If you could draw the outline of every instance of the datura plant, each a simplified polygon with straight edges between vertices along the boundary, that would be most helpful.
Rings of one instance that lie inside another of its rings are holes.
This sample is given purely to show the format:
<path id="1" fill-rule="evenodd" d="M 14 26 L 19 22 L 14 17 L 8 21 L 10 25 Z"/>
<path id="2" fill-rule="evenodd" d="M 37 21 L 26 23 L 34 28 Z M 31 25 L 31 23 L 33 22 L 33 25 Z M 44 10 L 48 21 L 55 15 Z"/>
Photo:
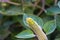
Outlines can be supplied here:
<path id="1" fill-rule="evenodd" d="M 26 18 L 26 22 L 28 23 L 29 27 L 30 28 L 34 31 L 38 39 L 39 40 L 48 40 L 47 36 L 46 35 L 43 31 L 41 27 L 41 26 L 38 25 L 37 22 L 36 22 L 31 18 Z"/>

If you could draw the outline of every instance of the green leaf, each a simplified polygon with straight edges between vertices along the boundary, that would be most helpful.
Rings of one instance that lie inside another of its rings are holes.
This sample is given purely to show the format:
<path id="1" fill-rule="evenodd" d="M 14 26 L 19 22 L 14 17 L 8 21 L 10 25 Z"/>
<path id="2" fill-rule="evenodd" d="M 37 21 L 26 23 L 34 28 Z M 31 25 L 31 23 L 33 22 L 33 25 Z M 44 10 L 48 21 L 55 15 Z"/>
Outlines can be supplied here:
<path id="1" fill-rule="evenodd" d="M 53 20 L 51 21 L 49 21 L 44 24 L 43 28 L 46 33 L 46 35 L 48 35 L 52 33 L 52 31 L 53 33 L 56 28 L 55 21 Z"/>
<path id="2" fill-rule="evenodd" d="M 60 9 L 60 1 L 58 1 L 58 5 Z"/>
<path id="3" fill-rule="evenodd" d="M 19 7 L 14 6 L 12 7 L 8 8 L 10 9 L 3 10 L 0 12 L 4 15 L 22 15 L 23 13 L 21 8 Z"/>
<path id="4" fill-rule="evenodd" d="M 54 19 L 52 16 L 49 16 L 46 15 L 42 18 L 45 24 L 47 22 Z"/>
<path id="5" fill-rule="evenodd" d="M 34 15 L 28 15 L 24 14 L 23 17 L 23 22 L 26 27 L 28 27 L 28 25 L 26 21 L 26 18 L 30 17 L 31 18 L 37 22 L 39 26 L 40 25 L 42 28 L 43 26 L 43 20 L 41 18 Z"/>
<path id="6" fill-rule="evenodd" d="M 31 30 L 25 30 L 15 36 L 17 38 L 30 38 L 35 37 L 35 36 Z"/>
<path id="7" fill-rule="evenodd" d="M 60 14 L 60 8 L 58 6 L 55 6 L 48 8 L 46 13 L 47 15 L 51 15 Z"/>

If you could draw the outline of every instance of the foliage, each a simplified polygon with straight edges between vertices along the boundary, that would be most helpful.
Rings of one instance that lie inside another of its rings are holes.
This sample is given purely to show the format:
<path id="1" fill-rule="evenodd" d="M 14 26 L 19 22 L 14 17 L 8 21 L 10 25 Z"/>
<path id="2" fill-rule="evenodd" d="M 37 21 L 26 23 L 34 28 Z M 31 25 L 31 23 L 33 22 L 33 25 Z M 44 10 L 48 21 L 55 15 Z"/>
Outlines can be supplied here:
<path id="1" fill-rule="evenodd" d="M 46 34 L 49 40 L 60 40 L 60 0 L 0 0 L 0 40 L 36 40 L 37 39 L 35 34 L 34 33 L 29 27 L 26 21 L 26 18 L 30 17 L 31 18 L 35 20 L 38 24 L 40 27 L 41 25 L 41 27 Z"/>

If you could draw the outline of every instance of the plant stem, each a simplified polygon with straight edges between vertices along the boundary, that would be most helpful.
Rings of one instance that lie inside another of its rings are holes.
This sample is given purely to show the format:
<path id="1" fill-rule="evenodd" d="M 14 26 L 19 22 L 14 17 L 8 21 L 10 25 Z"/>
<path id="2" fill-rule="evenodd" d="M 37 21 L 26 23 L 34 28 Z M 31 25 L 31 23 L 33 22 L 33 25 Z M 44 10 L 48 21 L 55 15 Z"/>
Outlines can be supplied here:
<path id="1" fill-rule="evenodd" d="M 41 11 L 37 14 L 39 16 L 44 10 L 42 10 L 43 9 L 44 9 L 45 5 L 45 0 L 41 0 L 42 4 L 42 7 Z"/>
<path id="2" fill-rule="evenodd" d="M 58 0 L 54 0 L 54 5 L 56 6 Z"/>
<path id="3" fill-rule="evenodd" d="M 20 5 L 21 4 L 9 1 L 8 3 L 16 5 Z"/>
<path id="4" fill-rule="evenodd" d="M 35 8 L 40 1 L 41 0 L 36 0 L 36 1 L 33 6 L 34 10 Z"/>

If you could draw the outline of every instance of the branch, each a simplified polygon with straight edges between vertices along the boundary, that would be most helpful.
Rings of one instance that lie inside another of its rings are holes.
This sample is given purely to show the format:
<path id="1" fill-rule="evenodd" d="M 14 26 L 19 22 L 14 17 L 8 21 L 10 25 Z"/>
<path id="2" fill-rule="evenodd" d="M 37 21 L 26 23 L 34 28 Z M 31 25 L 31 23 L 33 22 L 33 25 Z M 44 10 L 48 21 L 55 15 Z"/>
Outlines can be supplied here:
<path id="1" fill-rule="evenodd" d="M 8 3 L 16 5 L 20 5 L 21 4 L 17 3 L 9 1 L 10 2 L 6 2 Z"/>
<path id="2" fill-rule="evenodd" d="M 22 10 L 24 13 L 24 0 L 21 0 Z"/>
<path id="3" fill-rule="evenodd" d="M 38 16 L 45 10 L 41 10 L 44 9 L 45 5 L 45 0 L 41 0 L 42 4 L 42 8 L 39 13 L 37 14 Z"/>
<path id="4" fill-rule="evenodd" d="M 36 0 L 36 1 L 33 6 L 34 9 L 40 1 L 41 0 Z"/>
<path id="5" fill-rule="evenodd" d="M 58 0 L 54 0 L 54 5 L 56 6 Z"/>

